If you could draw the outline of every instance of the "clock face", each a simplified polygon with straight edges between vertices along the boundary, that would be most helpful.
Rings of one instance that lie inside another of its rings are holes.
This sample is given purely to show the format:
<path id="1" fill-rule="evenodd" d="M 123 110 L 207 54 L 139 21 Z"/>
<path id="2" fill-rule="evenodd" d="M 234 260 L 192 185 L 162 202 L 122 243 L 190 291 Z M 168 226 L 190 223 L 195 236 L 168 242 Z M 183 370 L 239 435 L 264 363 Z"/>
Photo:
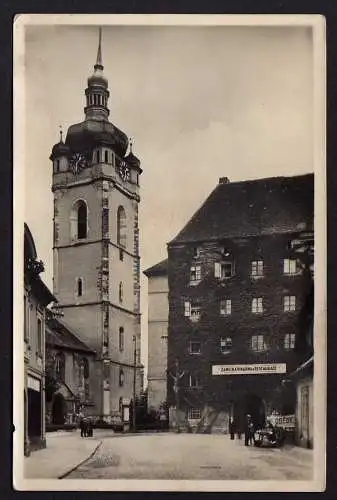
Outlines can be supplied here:
<path id="1" fill-rule="evenodd" d="M 84 154 L 80 153 L 76 153 L 71 157 L 70 162 L 70 166 L 74 175 L 78 174 L 86 167 L 88 163 L 86 158 Z"/>
<path id="2" fill-rule="evenodd" d="M 119 166 L 119 174 L 123 181 L 125 181 L 129 179 L 130 172 L 128 167 L 125 161 L 122 161 Z"/>

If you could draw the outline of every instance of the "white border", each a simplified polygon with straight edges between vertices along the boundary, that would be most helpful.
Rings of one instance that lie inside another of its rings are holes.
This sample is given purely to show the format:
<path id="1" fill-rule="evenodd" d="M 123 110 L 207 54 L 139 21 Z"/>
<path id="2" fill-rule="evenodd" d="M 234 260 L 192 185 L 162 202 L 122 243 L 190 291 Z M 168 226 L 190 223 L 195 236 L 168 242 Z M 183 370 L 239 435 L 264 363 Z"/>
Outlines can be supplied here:
<path id="1" fill-rule="evenodd" d="M 143 15 L 26 14 L 20 14 L 15 17 L 13 30 L 14 40 L 14 160 L 14 201 L 13 205 L 14 219 L 13 244 L 14 258 L 13 317 L 14 333 L 13 337 L 14 385 L 13 403 L 15 431 L 13 441 L 13 475 L 14 487 L 19 490 L 144 491 L 282 491 L 321 491 L 325 490 L 326 434 L 326 220 L 326 63 L 325 38 L 325 17 L 318 15 L 160 15 L 155 14 Z M 23 273 L 23 234 L 25 183 L 24 160 L 25 101 L 24 82 L 24 30 L 27 25 L 103 25 L 202 26 L 307 26 L 313 28 L 314 72 L 314 128 L 315 204 L 315 310 L 314 329 L 316 333 L 314 341 L 315 354 L 314 383 L 314 477 L 312 481 L 230 481 L 124 480 L 47 480 L 25 479 L 23 473 L 23 449 L 24 435 L 22 426 L 24 377 L 24 358 L 22 337 L 23 321 L 22 277 Z"/>

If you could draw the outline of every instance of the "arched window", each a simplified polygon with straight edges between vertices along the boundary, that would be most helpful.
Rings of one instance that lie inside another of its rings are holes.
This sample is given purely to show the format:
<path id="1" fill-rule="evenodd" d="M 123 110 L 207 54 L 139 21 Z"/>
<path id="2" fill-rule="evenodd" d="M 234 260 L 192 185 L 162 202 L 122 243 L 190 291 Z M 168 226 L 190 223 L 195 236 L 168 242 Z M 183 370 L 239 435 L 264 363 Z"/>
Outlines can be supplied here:
<path id="1" fill-rule="evenodd" d="M 109 153 L 106 149 L 105 152 L 105 163 L 109 163 Z"/>
<path id="2" fill-rule="evenodd" d="M 124 372 L 122 368 L 120 368 L 119 373 L 119 386 L 122 387 L 124 386 Z"/>
<path id="3" fill-rule="evenodd" d="M 80 201 L 78 206 L 77 217 L 77 235 L 78 239 L 83 239 L 87 237 L 87 207 L 85 202 L 81 200 Z"/>
<path id="4" fill-rule="evenodd" d="M 78 278 L 77 283 L 77 294 L 79 297 L 83 295 L 83 282 L 82 278 Z"/>
<path id="5" fill-rule="evenodd" d="M 98 149 L 96 152 L 96 162 L 99 163 L 100 163 L 100 152 Z"/>
<path id="6" fill-rule="evenodd" d="M 125 328 L 121 327 L 119 329 L 119 350 L 122 351 L 124 350 L 124 329 Z"/>
<path id="7" fill-rule="evenodd" d="M 55 374 L 57 379 L 65 380 L 65 358 L 64 353 L 57 353 L 55 357 Z"/>
<path id="8" fill-rule="evenodd" d="M 119 284 L 119 302 L 122 303 L 123 301 L 123 284 L 121 281 Z"/>
<path id="9" fill-rule="evenodd" d="M 123 206 L 119 206 L 117 213 L 117 242 L 120 246 L 125 247 L 126 247 L 126 232 L 127 228 L 126 221 L 126 214 L 124 209 Z"/>
<path id="10" fill-rule="evenodd" d="M 86 381 L 89 377 L 89 363 L 87 358 L 83 358 L 82 360 L 83 370 L 83 376 Z"/>
<path id="11" fill-rule="evenodd" d="M 123 408 L 123 399 L 122 395 L 119 399 L 119 413 L 122 414 Z"/>
<path id="12" fill-rule="evenodd" d="M 84 239 L 87 237 L 88 225 L 88 214 L 87 205 L 84 200 L 77 200 L 74 204 L 71 211 L 70 222 L 71 240 Z"/>

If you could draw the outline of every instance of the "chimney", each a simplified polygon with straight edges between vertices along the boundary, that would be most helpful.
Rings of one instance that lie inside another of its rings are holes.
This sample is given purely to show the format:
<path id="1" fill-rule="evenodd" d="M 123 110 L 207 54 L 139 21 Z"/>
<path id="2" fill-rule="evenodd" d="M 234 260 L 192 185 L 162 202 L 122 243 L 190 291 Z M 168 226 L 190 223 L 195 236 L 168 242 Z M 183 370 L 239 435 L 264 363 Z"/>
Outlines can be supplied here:
<path id="1" fill-rule="evenodd" d="M 220 177 L 219 180 L 219 184 L 226 184 L 230 183 L 230 181 L 228 177 Z"/>

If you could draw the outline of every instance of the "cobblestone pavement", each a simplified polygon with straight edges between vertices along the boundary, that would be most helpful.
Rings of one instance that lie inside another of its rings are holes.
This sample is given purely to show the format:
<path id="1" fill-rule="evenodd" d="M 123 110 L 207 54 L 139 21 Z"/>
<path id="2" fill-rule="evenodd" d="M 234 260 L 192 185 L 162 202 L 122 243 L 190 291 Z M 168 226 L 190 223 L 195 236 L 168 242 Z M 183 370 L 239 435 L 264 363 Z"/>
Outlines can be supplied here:
<path id="1" fill-rule="evenodd" d="M 199 479 L 274 480 L 312 480 L 312 472 L 313 454 L 311 450 L 306 450 L 293 447 L 285 447 L 281 449 L 264 449 L 252 447 L 245 447 L 243 440 L 231 441 L 227 435 L 207 435 L 173 434 L 155 434 L 123 436 L 119 438 L 107 436 L 93 457 L 68 475 L 66 479 L 84 478 L 89 479 Z"/>

